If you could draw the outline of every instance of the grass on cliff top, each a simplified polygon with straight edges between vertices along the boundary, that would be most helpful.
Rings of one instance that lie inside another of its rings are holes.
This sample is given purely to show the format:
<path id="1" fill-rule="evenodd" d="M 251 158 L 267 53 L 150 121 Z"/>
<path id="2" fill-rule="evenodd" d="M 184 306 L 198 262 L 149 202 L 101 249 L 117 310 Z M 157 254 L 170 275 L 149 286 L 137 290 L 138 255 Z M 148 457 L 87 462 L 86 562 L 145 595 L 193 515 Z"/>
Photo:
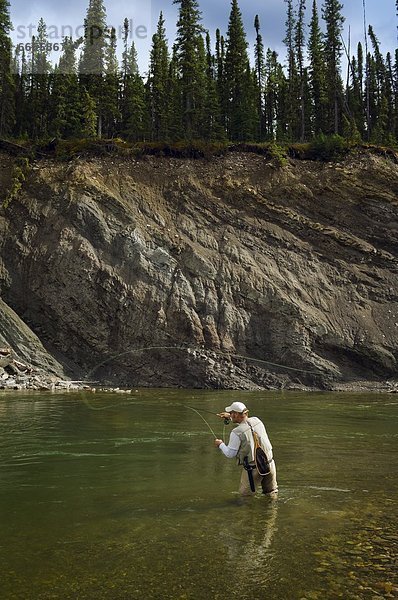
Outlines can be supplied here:
<path id="1" fill-rule="evenodd" d="M 81 156 L 107 156 L 111 155 L 129 158 L 140 158 L 144 156 L 151 156 L 187 159 L 211 159 L 216 156 L 222 156 L 232 152 L 239 152 L 260 154 L 278 166 L 283 166 L 289 157 L 298 160 L 306 160 L 328 162 L 337 162 L 342 160 L 350 153 L 357 150 L 367 150 L 372 153 L 384 156 L 398 162 L 397 148 L 386 147 L 365 143 L 354 143 L 338 135 L 325 136 L 321 135 L 309 143 L 278 143 L 274 141 L 262 143 L 254 142 L 243 142 L 235 143 L 219 141 L 208 142 L 200 140 L 169 142 L 128 142 L 119 138 L 109 139 L 87 138 L 63 140 L 54 140 L 48 143 L 42 143 L 35 146 L 19 144 L 18 140 L 0 141 L 0 148 L 11 153 L 14 145 L 17 154 L 22 154 L 26 147 L 26 152 L 37 157 L 53 157 L 59 160 L 68 160 Z"/>

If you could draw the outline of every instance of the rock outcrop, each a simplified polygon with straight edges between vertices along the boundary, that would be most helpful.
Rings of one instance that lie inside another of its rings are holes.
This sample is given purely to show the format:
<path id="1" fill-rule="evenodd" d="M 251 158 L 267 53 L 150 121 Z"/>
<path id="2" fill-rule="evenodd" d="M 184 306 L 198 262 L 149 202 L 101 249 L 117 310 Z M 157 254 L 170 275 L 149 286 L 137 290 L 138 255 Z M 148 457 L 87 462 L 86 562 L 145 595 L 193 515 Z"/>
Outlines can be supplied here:
<path id="1" fill-rule="evenodd" d="M 253 389 L 286 386 L 332 387 L 342 382 L 383 381 L 396 375 L 398 352 L 398 165 L 381 157 L 359 154 L 340 164 L 291 161 L 280 169 L 259 156 L 234 153 L 209 161 L 149 158 L 139 160 L 115 158 L 84 158 L 63 164 L 45 160 L 36 162 L 20 195 L 0 215 L 0 290 L 4 301 L 19 315 L 69 374 L 118 385 L 235 388 Z M 12 159 L 3 154 L 0 159 L 0 184 L 8 180 Z"/>
<path id="2" fill-rule="evenodd" d="M 61 383 L 61 378 L 65 378 L 62 367 L 45 349 L 38 338 L 31 330 L 18 316 L 15 312 L 0 299 L 0 389 L 53 389 Z"/>

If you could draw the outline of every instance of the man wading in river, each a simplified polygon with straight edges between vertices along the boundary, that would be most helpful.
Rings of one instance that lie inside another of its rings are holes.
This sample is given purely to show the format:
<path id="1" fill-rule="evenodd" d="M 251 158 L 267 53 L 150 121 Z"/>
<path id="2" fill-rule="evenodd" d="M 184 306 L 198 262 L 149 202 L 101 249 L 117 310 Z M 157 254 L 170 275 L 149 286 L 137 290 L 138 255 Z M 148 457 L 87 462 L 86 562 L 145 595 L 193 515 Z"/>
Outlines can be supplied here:
<path id="1" fill-rule="evenodd" d="M 243 496 L 248 496 L 254 494 L 257 487 L 261 484 L 263 493 L 273 498 L 277 497 L 276 467 L 272 454 L 272 447 L 263 423 L 256 417 L 248 417 L 249 411 L 242 402 L 233 402 L 230 406 L 225 408 L 225 412 L 217 414 L 221 419 L 228 419 L 239 425 L 231 432 L 228 447 L 221 439 L 216 439 L 214 443 L 228 459 L 237 457 L 239 465 L 243 466 L 239 489 L 239 493 Z"/>

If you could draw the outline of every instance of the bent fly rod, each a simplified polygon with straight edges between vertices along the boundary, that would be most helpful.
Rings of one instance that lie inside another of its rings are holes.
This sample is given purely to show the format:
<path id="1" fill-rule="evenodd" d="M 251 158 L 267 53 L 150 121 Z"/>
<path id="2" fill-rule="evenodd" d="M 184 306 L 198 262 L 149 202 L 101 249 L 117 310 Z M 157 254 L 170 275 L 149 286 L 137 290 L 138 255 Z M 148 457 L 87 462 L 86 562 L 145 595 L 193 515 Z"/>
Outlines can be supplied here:
<path id="1" fill-rule="evenodd" d="M 214 432 L 212 428 L 208 422 L 203 416 L 201 413 L 202 412 L 210 413 L 214 416 L 219 416 L 215 413 L 209 410 L 205 409 L 197 409 L 191 406 L 185 404 L 181 404 L 181 406 L 183 406 L 195 412 L 204 422 L 207 426 L 213 436 L 216 438 L 218 437 Z M 224 420 L 224 424 L 222 437 L 224 438 L 225 430 L 225 425 L 229 424 L 230 420 L 226 418 Z"/>
<path id="2" fill-rule="evenodd" d="M 200 413 L 201 412 L 205 412 L 213 415 L 214 416 L 218 416 L 218 414 L 211 411 L 207 409 L 200 409 L 187 405 L 184 404 L 185 407 L 193 410 Z M 224 418 L 224 424 L 227 425 L 230 423 L 230 419 L 228 418 Z"/>

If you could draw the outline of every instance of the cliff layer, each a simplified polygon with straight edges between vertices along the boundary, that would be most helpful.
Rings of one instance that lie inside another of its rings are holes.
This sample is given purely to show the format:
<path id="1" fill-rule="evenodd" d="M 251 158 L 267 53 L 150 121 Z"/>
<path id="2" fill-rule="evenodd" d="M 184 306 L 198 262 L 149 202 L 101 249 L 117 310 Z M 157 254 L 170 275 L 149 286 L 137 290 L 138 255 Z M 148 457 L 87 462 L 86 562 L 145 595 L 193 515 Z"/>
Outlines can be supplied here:
<path id="1" fill-rule="evenodd" d="M 398 167 L 392 160 L 364 154 L 349 157 L 341 165 L 292 160 L 280 168 L 259 155 L 232 153 L 224 157 L 194 161 L 165 158 L 81 158 L 65 163 L 37 160 L 18 196 L 0 214 L 0 294 L 72 376 L 120 385 L 249 388 L 302 385 L 330 388 L 342 382 L 381 381 L 396 375 L 398 352 Z M 12 158 L 2 153 L 0 157 L 0 180 L 3 196 L 12 178 Z"/>

